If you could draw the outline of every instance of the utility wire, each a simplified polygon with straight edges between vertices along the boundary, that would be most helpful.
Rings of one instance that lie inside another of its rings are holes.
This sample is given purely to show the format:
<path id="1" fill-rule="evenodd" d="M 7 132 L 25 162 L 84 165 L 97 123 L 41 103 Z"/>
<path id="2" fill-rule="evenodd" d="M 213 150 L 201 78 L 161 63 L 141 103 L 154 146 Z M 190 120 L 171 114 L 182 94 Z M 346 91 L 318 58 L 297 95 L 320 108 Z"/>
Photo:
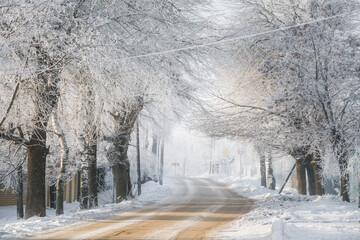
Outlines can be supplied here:
<path id="1" fill-rule="evenodd" d="M 115 62 L 120 61 L 124 61 L 134 59 L 164 55 L 170 54 L 182 51 L 190 50 L 212 46 L 216 45 L 235 41 L 240 40 L 247 39 L 263 35 L 274 33 L 291 29 L 320 22 L 346 16 L 360 11 L 360 9 L 352 11 L 332 16 L 318 19 L 306 22 L 288 26 L 272 30 L 236 37 L 223 39 L 223 40 L 196 45 L 186 47 L 178 48 L 162 51 L 143 54 L 132 56 L 121 58 L 105 60 L 101 61 L 103 63 Z M 54 70 L 60 70 L 64 67 L 59 67 L 57 68 L 53 68 L 41 69 L 36 72 L 41 73 Z M 16 75 L 17 73 L 12 74 L 0 74 L 0 76 Z M 16 70 L 16 68 L 12 70 Z"/>
<path id="2" fill-rule="evenodd" d="M 181 51 L 191 50 L 220 44 L 245 39 L 251 38 L 272 33 L 274 33 L 286 30 L 316 23 L 337 18 L 352 14 L 360 11 L 360 9 L 353 11 L 332 16 L 302 23 L 288 26 L 272 30 L 256 33 L 237 37 L 224 39 L 222 40 L 196 45 L 168 50 L 156 52 L 137 55 L 128 57 L 115 59 L 105 60 L 104 62 L 122 61 L 141 58 L 148 57 L 163 55 L 170 54 Z"/>

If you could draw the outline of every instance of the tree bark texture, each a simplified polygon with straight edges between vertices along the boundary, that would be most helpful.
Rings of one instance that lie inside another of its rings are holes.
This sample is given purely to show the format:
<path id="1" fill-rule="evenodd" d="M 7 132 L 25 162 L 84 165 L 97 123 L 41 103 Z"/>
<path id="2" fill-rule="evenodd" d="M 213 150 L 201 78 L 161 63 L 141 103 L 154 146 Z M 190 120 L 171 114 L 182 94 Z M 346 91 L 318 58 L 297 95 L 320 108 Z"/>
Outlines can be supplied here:
<path id="1" fill-rule="evenodd" d="M 81 159 L 80 181 L 80 208 L 83 209 L 87 209 L 88 207 L 88 162 L 86 158 L 85 159 Z"/>
<path id="2" fill-rule="evenodd" d="M 136 126 L 136 140 L 137 158 L 137 185 L 138 195 L 141 195 L 141 166 L 140 147 L 140 143 L 139 134 L 140 136 L 139 129 L 139 124 L 137 121 Z"/>
<path id="3" fill-rule="evenodd" d="M 311 164 L 314 172 L 314 176 L 316 192 L 316 195 L 320 195 L 320 196 L 325 194 L 321 173 L 321 160 L 318 155 L 317 153 L 313 153 L 312 156 L 312 160 Z"/>
<path id="4" fill-rule="evenodd" d="M 138 116 L 143 107 L 143 102 L 142 98 L 138 98 L 131 106 L 123 106 L 122 112 L 118 113 L 112 115 L 115 121 L 115 135 L 113 139 L 113 143 L 114 147 L 111 159 L 112 168 L 114 177 L 114 181 L 116 193 L 116 202 L 120 202 L 126 198 L 130 194 L 131 190 L 130 168 L 130 164 L 128 160 L 128 155 L 127 155 L 130 139 L 131 134 L 133 130 Z"/>
<path id="5" fill-rule="evenodd" d="M 96 207 L 98 206 L 98 195 L 97 176 L 97 145 L 95 144 L 91 146 L 90 147 L 88 156 L 89 158 L 88 178 L 89 196 L 89 208 Z"/>
<path id="6" fill-rule="evenodd" d="M 19 166 L 17 170 L 17 217 L 18 219 L 22 219 L 24 217 L 23 200 L 23 170 L 22 166 Z"/>
<path id="7" fill-rule="evenodd" d="M 344 135 L 337 129 L 335 127 L 332 132 L 333 132 L 332 138 L 333 146 L 333 150 L 338 162 L 340 170 L 340 195 L 343 201 L 347 201 L 348 202 L 350 201 L 349 194 L 349 183 L 348 162 L 348 152 L 346 141 L 342 136 Z"/>
<path id="8" fill-rule="evenodd" d="M 127 153 L 129 142 L 130 135 L 127 135 L 123 134 L 125 135 L 120 135 L 116 137 L 116 141 L 114 141 L 115 149 L 114 147 L 116 157 L 114 162 L 113 165 L 113 169 L 114 181 L 116 192 L 116 201 L 117 203 L 122 201 L 128 196 L 129 190 L 129 167 Z"/>
<path id="9" fill-rule="evenodd" d="M 267 186 L 266 181 L 266 159 L 264 154 L 260 154 L 260 167 L 261 181 L 261 185 L 262 187 L 266 187 Z"/>
<path id="10" fill-rule="evenodd" d="M 344 174 L 345 175 L 341 176 L 341 180 L 340 191 L 343 202 L 344 201 L 350 202 L 348 186 L 349 184 L 349 175 L 348 173 L 344 173 Z"/>
<path id="11" fill-rule="evenodd" d="M 39 74 L 35 84 L 36 90 L 34 99 L 35 109 L 35 115 L 33 120 L 34 124 L 34 129 L 27 145 L 28 151 L 28 164 L 27 197 L 27 202 L 25 214 L 25 219 L 35 216 L 40 216 L 42 217 L 46 215 L 45 192 L 46 157 L 48 153 L 48 149 L 46 148 L 47 128 L 50 116 L 58 101 L 58 95 L 59 70 L 51 70 Z M 47 68 L 55 63 L 51 57 L 39 45 L 35 47 L 39 66 Z"/>
<path id="12" fill-rule="evenodd" d="M 54 131 L 58 137 L 61 150 L 60 167 L 60 172 L 57 179 L 56 188 L 56 214 L 57 216 L 63 214 L 64 214 L 64 203 L 63 205 L 64 199 L 63 200 L 64 194 L 64 185 L 66 178 L 66 169 L 68 161 L 69 155 L 69 150 L 65 136 L 58 122 L 57 113 L 57 109 L 54 109 L 54 111 L 51 118 Z"/>
<path id="13" fill-rule="evenodd" d="M 45 145 L 45 140 L 41 141 L 37 141 L 37 143 L 34 142 L 34 145 L 28 147 L 28 168 L 27 191 L 27 201 L 26 205 L 25 218 L 27 219 L 33 216 L 37 216 L 42 217 L 46 216 L 45 191 L 45 183 L 46 157 L 48 153 L 48 150 Z M 46 140 L 46 135 L 45 131 L 39 131 L 39 132 Z"/>
<path id="14" fill-rule="evenodd" d="M 297 182 L 297 188 L 298 194 L 305 195 L 307 194 L 306 173 L 305 167 L 302 162 L 303 162 L 302 159 L 296 159 L 296 164 Z"/>
<path id="15" fill-rule="evenodd" d="M 275 177 L 273 173 L 272 157 L 271 153 L 268 154 L 267 169 L 267 176 L 268 188 L 274 190 L 275 190 L 276 186 L 276 181 Z"/>
<path id="16" fill-rule="evenodd" d="M 313 167 L 311 163 L 312 159 L 312 155 L 307 155 L 305 158 L 305 166 L 307 175 L 308 185 L 308 189 L 309 195 L 316 195 L 316 190 L 315 177 L 315 173 L 313 169 Z"/>
<path id="17" fill-rule="evenodd" d="M 83 107 L 85 114 L 85 121 L 84 127 L 85 137 L 84 141 L 85 159 L 88 163 L 88 192 L 89 208 L 96 207 L 98 206 L 98 198 L 97 175 L 97 142 L 98 138 L 96 122 L 95 109 L 95 96 L 91 84 L 85 82 L 84 89 Z"/>
<path id="18" fill-rule="evenodd" d="M 161 144 L 160 159 L 160 172 L 159 181 L 160 185 L 163 185 L 163 172 L 164 156 L 164 139 L 163 139 Z M 185 162 L 184 164 L 184 170 L 185 168 Z"/>
<path id="19" fill-rule="evenodd" d="M 360 169 L 358 169 L 358 206 L 360 209 Z"/>
<path id="20" fill-rule="evenodd" d="M 337 152 L 337 154 L 340 170 L 341 177 L 340 178 L 340 195 L 343 201 L 345 201 L 350 202 L 349 193 L 349 174 L 347 169 L 348 167 L 348 161 L 347 157 L 348 155 L 346 154 L 344 149 L 340 148 Z"/>
<path id="21" fill-rule="evenodd" d="M 126 166 L 123 164 L 119 162 L 117 162 L 113 164 L 112 169 L 113 172 L 116 195 L 116 203 L 119 203 L 125 199 L 127 195 L 127 186 L 126 181 L 127 183 L 126 176 Z"/>

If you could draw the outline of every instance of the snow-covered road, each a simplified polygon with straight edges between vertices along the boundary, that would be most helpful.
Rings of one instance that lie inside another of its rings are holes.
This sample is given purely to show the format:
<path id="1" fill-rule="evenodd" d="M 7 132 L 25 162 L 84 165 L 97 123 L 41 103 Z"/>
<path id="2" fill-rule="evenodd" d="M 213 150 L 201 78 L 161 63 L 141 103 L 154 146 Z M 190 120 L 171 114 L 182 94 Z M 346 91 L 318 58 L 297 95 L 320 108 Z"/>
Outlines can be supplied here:
<path id="1" fill-rule="evenodd" d="M 78 226 L 73 226 L 58 230 L 49 234 L 40 234 L 33 237 L 33 239 L 199 239 L 210 238 L 214 235 L 213 231 L 231 222 L 240 216 L 249 212 L 253 204 L 251 200 L 241 197 L 224 186 L 209 179 L 194 179 L 190 178 L 184 179 L 177 178 L 173 180 L 178 188 L 176 193 L 164 201 L 158 204 L 140 209 L 119 213 L 116 217 Z"/>

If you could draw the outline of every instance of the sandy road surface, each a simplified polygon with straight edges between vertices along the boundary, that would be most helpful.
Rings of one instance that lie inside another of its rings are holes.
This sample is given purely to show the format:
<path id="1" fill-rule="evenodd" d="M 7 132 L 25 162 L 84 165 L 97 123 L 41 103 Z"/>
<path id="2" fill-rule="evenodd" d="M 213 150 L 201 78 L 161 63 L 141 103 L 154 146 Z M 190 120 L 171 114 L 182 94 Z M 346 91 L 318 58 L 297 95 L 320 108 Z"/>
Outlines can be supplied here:
<path id="1" fill-rule="evenodd" d="M 110 219 L 64 228 L 51 233 L 37 235 L 31 239 L 125 239 L 129 240 L 134 239 L 155 239 L 159 240 L 168 239 L 211 239 L 217 229 L 249 211 L 252 205 L 250 200 L 241 197 L 224 186 L 209 179 L 193 179 L 189 178 L 185 179 L 176 178 L 175 180 L 179 189 L 175 195 L 159 204 L 127 212 L 120 213 L 115 217 Z"/>

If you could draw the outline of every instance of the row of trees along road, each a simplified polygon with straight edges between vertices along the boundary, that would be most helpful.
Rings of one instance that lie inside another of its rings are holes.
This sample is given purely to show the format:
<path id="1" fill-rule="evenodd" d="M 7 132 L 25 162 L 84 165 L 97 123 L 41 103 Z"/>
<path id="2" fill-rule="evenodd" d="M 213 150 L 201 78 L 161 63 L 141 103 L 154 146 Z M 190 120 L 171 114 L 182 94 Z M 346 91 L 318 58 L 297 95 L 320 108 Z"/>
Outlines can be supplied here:
<path id="1" fill-rule="evenodd" d="M 121 201 L 129 194 L 130 184 L 127 152 L 131 133 L 141 113 L 153 118 L 173 106 L 178 109 L 190 102 L 197 102 L 195 95 L 198 86 L 197 73 L 201 68 L 203 50 L 193 51 L 182 51 L 171 54 L 139 58 L 135 56 L 198 44 L 204 41 L 213 41 L 212 37 L 204 37 L 210 25 L 200 13 L 202 8 L 211 7 L 206 0 L 187 1 L 147 0 L 133 1 L 57 0 L 53 1 L 39 0 L 35 1 L 21 0 L 0 1 L 0 73 L 1 77 L 0 86 L 0 135 L 1 183 L 11 187 L 14 178 L 22 179 L 23 168 L 26 177 L 27 189 L 25 218 L 46 215 L 45 200 L 45 191 L 46 179 L 57 175 L 57 214 L 63 214 L 63 192 L 65 179 L 71 170 L 81 169 L 81 208 L 97 206 L 96 175 L 98 148 L 100 142 L 110 142 L 112 146 L 107 155 L 113 170 L 117 201 Z"/>
<path id="2" fill-rule="evenodd" d="M 241 34 L 248 33 L 252 38 L 243 38 L 233 46 L 226 46 L 228 50 L 233 49 L 231 56 L 234 60 L 234 64 L 225 66 L 220 63 L 218 73 L 227 86 L 215 84 L 215 89 L 209 92 L 208 99 L 212 98 L 214 102 L 205 109 L 205 114 L 196 117 L 201 119 L 198 127 L 213 136 L 250 140 L 255 144 L 264 163 L 264 155 L 273 152 L 292 155 L 296 160 L 299 194 L 306 194 L 306 182 L 305 169 L 307 170 L 310 194 L 324 194 L 322 180 L 326 169 L 332 168 L 337 170 L 341 179 L 340 184 L 340 195 L 344 201 L 349 201 L 349 171 L 355 166 L 349 164 L 357 164 L 357 172 L 359 172 L 358 150 L 360 122 L 359 114 L 360 104 L 359 30 L 358 26 L 359 6 L 357 1 L 289 0 L 268 1 L 248 0 L 237 4 L 240 15 L 235 12 L 235 21 L 240 23 Z"/>

